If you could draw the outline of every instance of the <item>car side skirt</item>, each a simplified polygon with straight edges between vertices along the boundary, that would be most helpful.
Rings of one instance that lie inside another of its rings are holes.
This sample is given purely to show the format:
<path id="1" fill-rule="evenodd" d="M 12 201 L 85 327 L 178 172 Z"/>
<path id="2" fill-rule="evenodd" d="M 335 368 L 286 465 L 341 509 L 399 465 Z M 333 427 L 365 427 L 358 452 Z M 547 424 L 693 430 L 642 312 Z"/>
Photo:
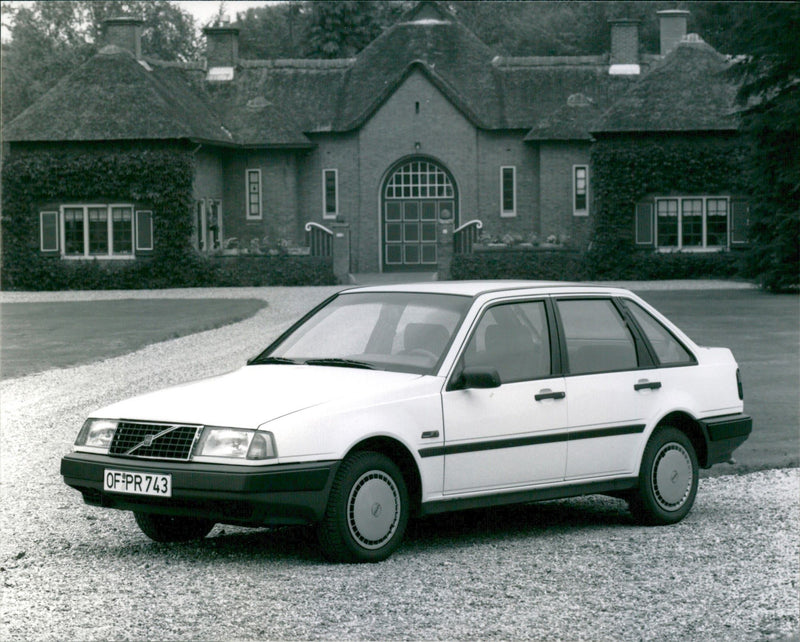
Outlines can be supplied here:
<path id="1" fill-rule="evenodd" d="M 551 487 L 530 489 L 487 495 L 453 498 L 426 502 L 421 505 L 420 515 L 428 515 L 459 510 L 491 507 L 496 506 L 523 503 L 529 503 L 594 494 L 610 494 L 633 489 L 638 486 L 638 477 L 632 477 L 596 482 L 582 483 Z"/>

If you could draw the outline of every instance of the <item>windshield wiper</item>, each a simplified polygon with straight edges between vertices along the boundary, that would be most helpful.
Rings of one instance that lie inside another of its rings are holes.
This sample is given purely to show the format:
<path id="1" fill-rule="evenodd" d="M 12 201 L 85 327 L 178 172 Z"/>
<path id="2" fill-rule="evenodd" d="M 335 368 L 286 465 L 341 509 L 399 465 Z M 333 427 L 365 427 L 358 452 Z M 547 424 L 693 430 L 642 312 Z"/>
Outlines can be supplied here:
<path id="1" fill-rule="evenodd" d="M 317 358 L 304 360 L 306 365 L 315 365 L 332 366 L 347 367 L 367 369 L 376 369 L 375 366 L 366 362 L 342 358 Z"/>
<path id="2" fill-rule="evenodd" d="M 263 356 L 265 357 L 257 357 L 248 362 L 248 365 L 280 364 L 287 364 L 296 365 L 298 362 L 295 360 L 289 358 L 281 357 Z"/>

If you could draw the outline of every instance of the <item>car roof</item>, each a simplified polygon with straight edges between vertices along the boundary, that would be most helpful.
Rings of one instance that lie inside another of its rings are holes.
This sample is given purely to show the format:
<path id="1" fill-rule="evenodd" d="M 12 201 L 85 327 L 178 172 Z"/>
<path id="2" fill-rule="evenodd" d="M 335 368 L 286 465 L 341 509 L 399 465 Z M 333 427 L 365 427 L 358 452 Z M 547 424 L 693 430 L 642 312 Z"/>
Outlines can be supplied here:
<path id="1" fill-rule="evenodd" d="M 472 281 L 442 281 L 402 283 L 356 287 L 345 290 L 346 293 L 361 292 L 397 292 L 446 294 L 476 297 L 484 294 L 526 292 L 538 290 L 543 294 L 562 293 L 629 294 L 627 290 L 615 287 L 569 282 L 546 281 L 508 280 L 474 280 Z"/>

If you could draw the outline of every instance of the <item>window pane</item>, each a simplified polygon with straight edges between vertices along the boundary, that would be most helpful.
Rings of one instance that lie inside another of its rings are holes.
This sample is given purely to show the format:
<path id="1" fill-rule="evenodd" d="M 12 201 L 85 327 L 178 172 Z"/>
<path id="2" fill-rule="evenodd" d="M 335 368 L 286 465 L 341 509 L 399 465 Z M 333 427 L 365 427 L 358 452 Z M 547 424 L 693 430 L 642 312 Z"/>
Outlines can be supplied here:
<path id="1" fill-rule="evenodd" d="M 683 199 L 682 204 L 682 245 L 685 247 L 703 247 L 703 199 Z"/>
<path id="2" fill-rule="evenodd" d="M 515 198 L 514 173 L 514 169 L 510 167 L 506 167 L 502 169 L 502 213 L 510 213 L 515 211 Z"/>
<path id="3" fill-rule="evenodd" d="M 337 214 L 337 187 L 336 172 L 333 170 L 325 170 L 325 191 L 324 196 L 325 200 L 325 204 L 324 208 L 325 214 Z"/>
<path id="4" fill-rule="evenodd" d="M 132 254 L 133 248 L 133 222 L 132 224 L 133 212 L 131 207 L 114 207 L 112 211 L 113 235 L 113 254 Z"/>
<path id="5" fill-rule="evenodd" d="M 574 207 L 575 211 L 586 211 L 588 202 L 587 193 L 587 167 L 575 167 L 574 186 L 574 194 L 575 198 L 574 203 Z"/>
<path id="6" fill-rule="evenodd" d="M 727 199 L 707 199 L 707 245 L 712 246 L 727 247 L 728 243 L 728 203 Z"/>
<path id="7" fill-rule="evenodd" d="M 495 368 L 499 373 L 502 384 L 544 377 L 550 375 L 550 349 L 548 327 L 544 302 L 530 302 L 500 305 L 490 308 L 481 319 L 464 353 L 463 362 L 464 367 L 482 366 Z"/>
<path id="8" fill-rule="evenodd" d="M 567 347 L 570 373 L 577 374 L 633 369 L 638 366 L 634 341 L 622 318 L 611 301 L 604 299 L 591 300 L 563 300 L 558 302 L 558 308 L 563 324 Z"/>
<path id="9" fill-rule="evenodd" d="M 663 364 L 694 363 L 693 357 L 672 335 L 662 324 L 640 306 L 632 301 L 624 301 L 628 308 L 655 350 L 659 360 Z"/>
<path id="10" fill-rule="evenodd" d="M 659 247 L 677 247 L 678 243 L 678 203 L 677 199 L 671 199 L 667 200 L 658 200 L 656 205 L 658 233 L 657 238 Z"/>
<path id="11" fill-rule="evenodd" d="M 83 207 L 79 208 L 64 208 L 65 244 L 64 252 L 68 255 L 84 255 L 84 216 Z"/>
<path id="12" fill-rule="evenodd" d="M 108 212 L 106 208 L 98 208 L 88 207 L 89 233 L 89 253 L 94 255 L 109 254 L 108 239 Z"/>

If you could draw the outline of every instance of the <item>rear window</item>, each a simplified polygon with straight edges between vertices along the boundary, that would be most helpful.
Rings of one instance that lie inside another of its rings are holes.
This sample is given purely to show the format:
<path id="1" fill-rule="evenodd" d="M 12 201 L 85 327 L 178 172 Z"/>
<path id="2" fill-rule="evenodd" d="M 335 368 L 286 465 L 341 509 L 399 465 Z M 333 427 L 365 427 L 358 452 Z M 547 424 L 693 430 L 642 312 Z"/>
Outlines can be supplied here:
<path id="1" fill-rule="evenodd" d="M 653 348 L 660 363 L 666 365 L 694 364 L 695 360 L 692 354 L 654 317 L 635 302 L 626 300 L 625 304 Z"/>

